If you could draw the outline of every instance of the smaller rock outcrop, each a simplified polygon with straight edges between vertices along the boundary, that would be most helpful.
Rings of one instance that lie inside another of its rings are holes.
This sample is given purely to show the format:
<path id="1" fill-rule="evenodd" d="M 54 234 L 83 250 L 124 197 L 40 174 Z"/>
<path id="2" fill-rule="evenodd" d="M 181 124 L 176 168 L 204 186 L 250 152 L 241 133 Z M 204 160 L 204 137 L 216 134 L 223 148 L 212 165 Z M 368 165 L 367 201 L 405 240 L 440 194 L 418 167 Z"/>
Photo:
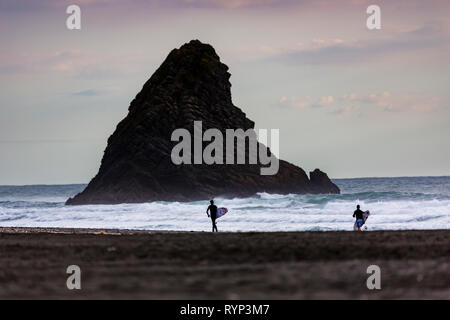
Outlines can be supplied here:
<path id="1" fill-rule="evenodd" d="M 313 170 L 315 171 L 310 172 L 310 181 L 314 188 L 317 188 L 318 192 L 321 193 L 321 190 L 327 189 L 330 193 L 334 193 L 339 194 L 340 190 L 336 185 L 332 183 L 327 174 L 318 169 Z"/>

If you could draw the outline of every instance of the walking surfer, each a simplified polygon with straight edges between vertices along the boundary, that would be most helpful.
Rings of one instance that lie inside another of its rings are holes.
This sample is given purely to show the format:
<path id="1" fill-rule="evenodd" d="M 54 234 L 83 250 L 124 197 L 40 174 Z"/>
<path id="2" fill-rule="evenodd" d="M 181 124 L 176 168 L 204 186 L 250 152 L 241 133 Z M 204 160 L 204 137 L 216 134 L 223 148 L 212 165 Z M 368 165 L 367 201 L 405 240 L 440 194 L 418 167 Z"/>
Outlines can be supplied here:
<path id="1" fill-rule="evenodd" d="M 207 209 L 206 212 L 209 218 L 210 216 L 212 223 L 212 231 L 213 233 L 215 229 L 216 232 L 218 232 L 216 224 L 217 214 L 217 206 L 215 205 L 213 200 L 210 200 L 210 204 Z M 209 210 L 209 214 L 208 212 Z"/>
<path id="2" fill-rule="evenodd" d="M 360 209 L 360 205 L 357 205 L 357 209 L 358 210 L 354 211 L 353 217 L 356 217 L 356 224 L 359 232 L 360 230 L 361 232 L 361 228 L 364 223 L 364 219 L 363 214 L 365 213 L 361 210 Z"/>

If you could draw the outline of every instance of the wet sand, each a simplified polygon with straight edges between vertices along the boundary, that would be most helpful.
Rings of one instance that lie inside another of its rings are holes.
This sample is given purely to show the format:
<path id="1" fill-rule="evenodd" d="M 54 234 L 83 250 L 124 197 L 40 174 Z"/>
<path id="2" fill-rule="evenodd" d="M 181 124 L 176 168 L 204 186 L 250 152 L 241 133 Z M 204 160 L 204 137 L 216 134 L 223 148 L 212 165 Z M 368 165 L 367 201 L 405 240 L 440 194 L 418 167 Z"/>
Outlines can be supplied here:
<path id="1" fill-rule="evenodd" d="M 426 231 L 317 232 L 237 233 L 163 232 L 116 230 L 71 229 L 0 228 L 0 299 L 44 299 L 48 298 L 83 299 L 283 299 L 450 299 L 450 230 Z M 66 286 L 66 268 L 70 265 L 78 265 L 81 269 L 81 290 L 68 290 Z M 381 290 L 367 290 L 367 266 L 374 264 L 381 268 Z"/>

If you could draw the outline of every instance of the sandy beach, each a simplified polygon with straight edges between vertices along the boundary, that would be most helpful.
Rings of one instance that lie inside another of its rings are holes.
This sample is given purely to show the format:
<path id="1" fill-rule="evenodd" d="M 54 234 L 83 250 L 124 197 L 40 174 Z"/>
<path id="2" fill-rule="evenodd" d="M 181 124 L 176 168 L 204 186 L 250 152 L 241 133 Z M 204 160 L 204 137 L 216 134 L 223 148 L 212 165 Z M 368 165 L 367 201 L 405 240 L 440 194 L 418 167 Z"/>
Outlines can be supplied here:
<path id="1" fill-rule="evenodd" d="M 426 231 L 321 232 L 247 233 L 157 232 L 121 230 L 2 228 L 0 232 L 0 299 L 47 298 L 84 299 L 91 298 L 136 299 L 407 299 L 450 299 L 450 230 Z M 66 287 L 66 267 L 74 264 L 80 266 L 82 273 L 82 289 L 69 291 Z M 366 285 L 368 265 L 376 264 L 381 268 L 382 290 L 368 290 Z"/>

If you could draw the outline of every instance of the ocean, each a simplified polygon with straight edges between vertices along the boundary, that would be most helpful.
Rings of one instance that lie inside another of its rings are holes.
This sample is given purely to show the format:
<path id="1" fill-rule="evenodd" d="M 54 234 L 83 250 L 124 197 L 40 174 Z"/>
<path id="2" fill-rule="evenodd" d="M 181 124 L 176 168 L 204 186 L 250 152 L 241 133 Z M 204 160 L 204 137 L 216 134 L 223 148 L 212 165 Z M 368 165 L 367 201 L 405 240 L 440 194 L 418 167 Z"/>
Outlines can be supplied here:
<path id="1" fill-rule="evenodd" d="M 225 216 L 217 220 L 219 231 L 243 232 L 248 231 L 315 231 L 352 230 L 354 221 L 352 215 L 356 205 L 360 204 L 362 210 L 370 210 L 371 214 L 366 224 L 368 230 L 435 229 L 450 229 L 450 177 L 404 177 L 402 178 L 376 178 L 336 179 L 332 180 L 341 188 L 341 195 L 283 195 L 260 193 L 254 197 L 229 199 L 215 198 L 216 204 L 220 207 L 226 207 L 229 211 Z M 211 224 L 205 213 L 209 200 L 184 203 L 176 202 L 157 202 L 137 204 L 66 206 L 63 203 L 70 197 L 83 190 L 84 184 L 69 185 L 0 186 L 0 227 L 56 227 L 79 228 L 114 228 L 156 230 L 197 231 L 210 231 Z"/>

